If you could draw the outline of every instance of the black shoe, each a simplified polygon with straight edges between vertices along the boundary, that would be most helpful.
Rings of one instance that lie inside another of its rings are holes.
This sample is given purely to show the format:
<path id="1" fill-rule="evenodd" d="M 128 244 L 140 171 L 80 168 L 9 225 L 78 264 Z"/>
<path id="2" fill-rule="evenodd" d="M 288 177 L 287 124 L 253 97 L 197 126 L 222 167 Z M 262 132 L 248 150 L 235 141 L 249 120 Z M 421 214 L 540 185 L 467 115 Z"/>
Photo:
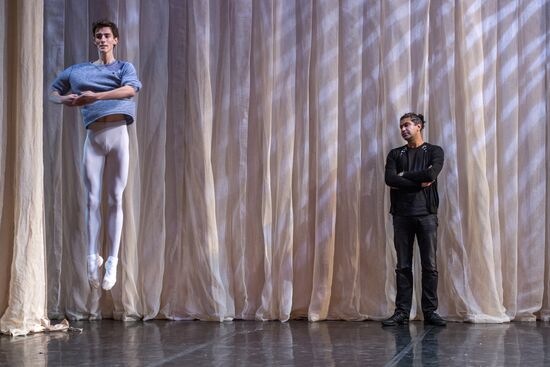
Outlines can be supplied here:
<path id="1" fill-rule="evenodd" d="M 447 324 L 445 320 L 441 318 L 441 316 L 434 312 L 430 312 L 432 313 L 425 314 L 424 317 L 424 323 L 430 325 L 439 326 L 443 327 Z"/>
<path id="2" fill-rule="evenodd" d="M 385 326 L 394 326 L 399 325 L 408 324 L 409 320 L 409 316 L 404 313 L 399 312 L 395 312 L 391 317 L 387 319 L 382 321 L 382 325 Z"/>

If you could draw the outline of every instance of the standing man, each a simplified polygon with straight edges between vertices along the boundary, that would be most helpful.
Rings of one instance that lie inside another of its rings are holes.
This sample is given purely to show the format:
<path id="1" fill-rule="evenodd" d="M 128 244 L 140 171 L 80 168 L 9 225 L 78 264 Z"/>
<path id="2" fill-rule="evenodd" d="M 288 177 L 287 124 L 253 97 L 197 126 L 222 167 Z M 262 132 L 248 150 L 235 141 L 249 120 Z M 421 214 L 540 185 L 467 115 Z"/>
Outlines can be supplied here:
<path id="1" fill-rule="evenodd" d="M 444 153 L 441 147 L 424 142 L 422 133 L 425 123 L 423 115 L 414 113 L 407 113 L 400 118 L 400 127 L 401 135 L 408 144 L 391 150 L 387 158 L 385 169 L 385 182 L 390 188 L 391 207 L 390 212 L 393 216 L 394 242 L 397 255 L 396 274 L 397 293 L 395 302 L 396 308 L 393 315 L 382 322 L 383 326 L 401 325 L 408 323 L 412 300 L 413 282 L 412 265 L 414 240 L 416 236 L 420 251 L 422 274 L 422 295 L 421 304 L 425 323 L 444 327 L 447 323 L 436 312 L 438 305 L 437 289 L 438 277 L 436 262 L 437 232 L 438 221 L 437 212 L 439 201 L 437 189 L 437 177 L 442 169 L 444 161 Z"/>

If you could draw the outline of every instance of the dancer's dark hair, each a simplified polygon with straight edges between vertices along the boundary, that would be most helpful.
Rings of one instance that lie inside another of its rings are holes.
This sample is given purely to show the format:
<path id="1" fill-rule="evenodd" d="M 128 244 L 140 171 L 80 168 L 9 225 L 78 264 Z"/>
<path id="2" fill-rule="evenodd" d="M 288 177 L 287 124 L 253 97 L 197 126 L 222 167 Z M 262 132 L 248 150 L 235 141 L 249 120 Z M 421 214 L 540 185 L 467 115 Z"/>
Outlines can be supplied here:
<path id="1" fill-rule="evenodd" d="M 117 38 L 119 37 L 119 33 L 117 25 L 113 22 L 109 20 L 105 19 L 101 19 L 96 21 L 92 24 L 92 36 L 95 36 L 95 33 L 97 29 L 105 27 L 109 27 L 110 28 L 112 32 L 114 37 Z"/>

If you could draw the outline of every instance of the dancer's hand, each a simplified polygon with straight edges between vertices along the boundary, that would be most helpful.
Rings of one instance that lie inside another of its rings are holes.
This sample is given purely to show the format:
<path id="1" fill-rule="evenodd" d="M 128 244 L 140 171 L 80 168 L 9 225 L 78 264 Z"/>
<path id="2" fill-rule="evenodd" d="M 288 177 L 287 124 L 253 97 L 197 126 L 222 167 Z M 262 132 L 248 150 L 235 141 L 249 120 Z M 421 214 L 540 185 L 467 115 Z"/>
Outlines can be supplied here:
<path id="1" fill-rule="evenodd" d="M 78 96 L 77 94 L 73 94 L 73 93 L 65 95 L 60 95 L 57 91 L 53 91 L 49 96 L 49 100 L 54 103 L 58 104 L 62 104 L 68 106 L 75 106 L 74 102 Z"/>
<path id="2" fill-rule="evenodd" d="M 61 96 L 60 97 L 60 102 L 65 105 L 68 106 L 75 106 L 75 100 L 77 99 L 78 95 L 76 94 L 67 94 L 69 95 Z"/>
<path id="3" fill-rule="evenodd" d="M 77 106 L 87 105 L 96 101 L 99 99 L 97 93 L 90 91 L 85 91 L 78 95 L 77 97 L 74 101 L 74 105 Z"/>

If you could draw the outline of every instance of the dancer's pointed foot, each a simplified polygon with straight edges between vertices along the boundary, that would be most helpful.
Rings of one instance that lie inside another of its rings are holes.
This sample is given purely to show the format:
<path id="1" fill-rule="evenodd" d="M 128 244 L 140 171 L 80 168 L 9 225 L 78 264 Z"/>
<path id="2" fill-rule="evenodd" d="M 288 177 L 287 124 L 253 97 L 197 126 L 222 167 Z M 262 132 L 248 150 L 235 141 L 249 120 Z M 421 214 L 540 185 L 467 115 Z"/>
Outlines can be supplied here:
<path id="1" fill-rule="evenodd" d="M 116 282 L 116 275 L 118 260 L 118 258 L 111 256 L 109 256 L 109 257 L 105 264 L 105 273 L 103 281 L 102 288 L 105 290 L 109 290 L 113 287 Z"/>
<path id="2" fill-rule="evenodd" d="M 88 279 L 90 284 L 92 288 L 98 289 L 100 284 L 98 268 L 102 266 L 103 262 L 103 258 L 97 254 L 92 255 L 88 255 L 87 260 L 87 265 Z"/>

